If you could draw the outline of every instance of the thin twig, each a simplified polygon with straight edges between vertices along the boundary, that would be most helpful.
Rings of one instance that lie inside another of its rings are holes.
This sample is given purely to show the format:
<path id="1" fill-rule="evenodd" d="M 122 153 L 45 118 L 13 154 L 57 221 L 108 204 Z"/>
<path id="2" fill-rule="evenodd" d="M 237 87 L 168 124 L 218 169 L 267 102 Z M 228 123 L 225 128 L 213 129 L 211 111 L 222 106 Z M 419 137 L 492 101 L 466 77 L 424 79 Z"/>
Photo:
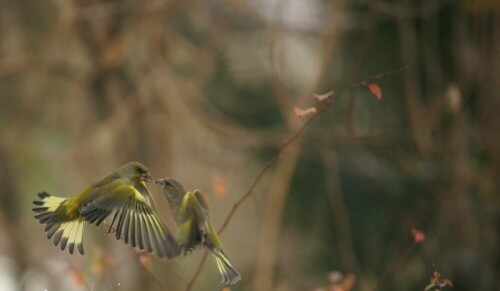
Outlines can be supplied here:
<path id="1" fill-rule="evenodd" d="M 335 103 L 335 100 L 342 98 L 349 92 L 360 87 L 366 86 L 369 81 L 377 80 L 387 76 L 399 73 L 408 68 L 408 66 L 404 66 L 396 69 L 387 71 L 368 77 L 362 81 L 352 84 L 340 93 L 330 97 L 322 102 L 325 104 L 314 114 L 292 135 L 286 140 L 282 144 L 279 148 L 277 153 L 272 157 L 260 171 L 247 190 L 233 206 L 218 232 L 220 234 L 224 231 L 232 217 L 241 204 L 249 197 L 251 196 L 254 190 L 262 178 L 276 161 L 280 158 L 287 147 L 292 143 L 297 140 L 308 127 L 315 120 Z M 207 257 L 207 253 L 204 254 L 193 276 L 187 286 L 186 291 L 190 291 L 200 274 Z"/>

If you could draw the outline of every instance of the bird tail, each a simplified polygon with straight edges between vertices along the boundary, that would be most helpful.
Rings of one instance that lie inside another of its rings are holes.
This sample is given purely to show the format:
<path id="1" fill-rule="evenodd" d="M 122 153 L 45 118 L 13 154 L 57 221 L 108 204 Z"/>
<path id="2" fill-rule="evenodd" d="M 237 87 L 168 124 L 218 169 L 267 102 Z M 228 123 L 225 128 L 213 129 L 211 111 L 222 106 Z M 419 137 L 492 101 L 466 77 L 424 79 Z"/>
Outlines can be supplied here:
<path id="1" fill-rule="evenodd" d="M 78 217 L 72 219 L 67 213 L 67 208 L 64 203 L 68 198 L 55 197 L 45 192 L 38 193 L 39 200 L 32 201 L 36 207 L 32 209 L 36 214 L 35 217 L 40 223 L 45 225 L 44 231 L 46 232 L 48 239 L 52 239 L 55 246 L 59 245 L 61 250 L 65 250 L 67 245 L 71 255 L 76 247 L 76 248 L 80 254 L 84 254 L 83 246 L 82 242 L 84 225 L 85 221 Z"/>
<path id="2" fill-rule="evenodd" d="M 228 258 L 226 254 L 220 249 L 214 248 L 212 251 L 215 260 L 221 277 L 221 283 L 227 285 L 232 285 L 239 281 L 241 277 L 237 270 L 233 267 Z"/>

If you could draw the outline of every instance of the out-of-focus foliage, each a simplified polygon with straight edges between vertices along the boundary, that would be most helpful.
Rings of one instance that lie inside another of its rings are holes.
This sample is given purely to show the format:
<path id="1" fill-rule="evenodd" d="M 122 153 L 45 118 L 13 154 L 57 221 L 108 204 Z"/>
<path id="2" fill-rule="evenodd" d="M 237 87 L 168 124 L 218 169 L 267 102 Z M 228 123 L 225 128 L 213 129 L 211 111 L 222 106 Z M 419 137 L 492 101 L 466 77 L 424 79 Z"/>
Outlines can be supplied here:
<path id="1" fill-rule="evenodd" d="M 122 1 L 0 1 L 0 289 L 28 290 L 113 289 L 183 290 L 196 269 L 201 252 L 173 261 L 163 261 L 141 254 L 105 235 L 103 230 L 87 227 L 86 254 L 83 258 L 58 251 L 44 236 L 42 228 L 32 217 L 31 202 L 42 189 L 57 196 L 70 196 L 125 162 L 136 160 L 149 166 L 154 177 L 175 176 L 187 186 L 207 193 L 216 228 L 280 144 L 308 118 L 294 115 L 294 108 L 311 108 L 318 105 L 313 93 L 336 92 L 370 75 L 407 65 L 403 72 L 375 81 L 383 96 L 379 101 L 377 88 L 355 90 L 337 102 L 308 128 L 300 141 L 292 144 L 250 197 L 238 210 L 220 239 L 243 280 L 230 290 L 309 290 L 326 286 L 341 286 L 327 277 L 336 271 L 353 277 L 354 290 L 369 290 L 378 284 L 380 290 L 424 290 L 435 263 L 443 277 L 450 279 L 454 290 L 498 290 L 500 134 L 498 81 L 500 74 L 500 9 L 498 1 L 435 0 L 415 1 L 361 0 L 309 1 L 296 0 Z M 206 264 L 193 289 L 213 291 L 220 286 L 214 264 Z M 413 244 L 411 228 L 421 229 L 426 238 L 380 283 L 383 272 Z M 155 185 L 150 185 L 166 223 L 175 230 L 165 199 Z"/>

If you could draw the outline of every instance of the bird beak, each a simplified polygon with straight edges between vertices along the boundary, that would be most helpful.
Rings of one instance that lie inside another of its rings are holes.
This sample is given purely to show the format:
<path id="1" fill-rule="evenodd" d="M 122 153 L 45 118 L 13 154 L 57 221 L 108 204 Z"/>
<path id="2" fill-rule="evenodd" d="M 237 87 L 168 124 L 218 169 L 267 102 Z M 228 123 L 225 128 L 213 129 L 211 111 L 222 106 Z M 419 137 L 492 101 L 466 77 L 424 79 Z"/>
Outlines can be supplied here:
<path id="1" fill-rule="evenodd" d="M 153 181 L 157 184 L 161 184 L 161 179 L 159 179 L 157 180 Z"/>
<path id="2" fill-rule="evenodd" d="M 150 182 L 153 181 L 153 180 L 150 174 L 148 173 L 143 174 L 141 176 L 141 180 L 146 182 Z"/>

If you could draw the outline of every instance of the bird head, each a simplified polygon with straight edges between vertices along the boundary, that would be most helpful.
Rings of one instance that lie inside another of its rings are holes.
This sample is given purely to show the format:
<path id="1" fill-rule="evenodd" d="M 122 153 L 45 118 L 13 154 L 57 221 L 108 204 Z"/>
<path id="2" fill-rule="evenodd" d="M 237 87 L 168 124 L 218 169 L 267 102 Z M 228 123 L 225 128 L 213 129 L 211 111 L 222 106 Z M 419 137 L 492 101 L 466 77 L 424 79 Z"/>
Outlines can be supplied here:
<path id="1" fill-rule="evenodd" d="M 174 178 L 170 177 L 166 177 L 166 178 L 159 179 L 155 181 L 155 183 L 160 185 L 164 192 L 168 199 L 177 199 L 182 198 L 185 194 L 186 192 L 184 188 L 180 182 Z"/>
<path id="2" fill-rule="evenodd" d="M 127 164 L 118 169 L 119 174 L 133 183 L 144 182 L 148 182 L 153 180 L 150 173 L 148 168 L 142 164 L 137 162 L 131 162 Z"/>

